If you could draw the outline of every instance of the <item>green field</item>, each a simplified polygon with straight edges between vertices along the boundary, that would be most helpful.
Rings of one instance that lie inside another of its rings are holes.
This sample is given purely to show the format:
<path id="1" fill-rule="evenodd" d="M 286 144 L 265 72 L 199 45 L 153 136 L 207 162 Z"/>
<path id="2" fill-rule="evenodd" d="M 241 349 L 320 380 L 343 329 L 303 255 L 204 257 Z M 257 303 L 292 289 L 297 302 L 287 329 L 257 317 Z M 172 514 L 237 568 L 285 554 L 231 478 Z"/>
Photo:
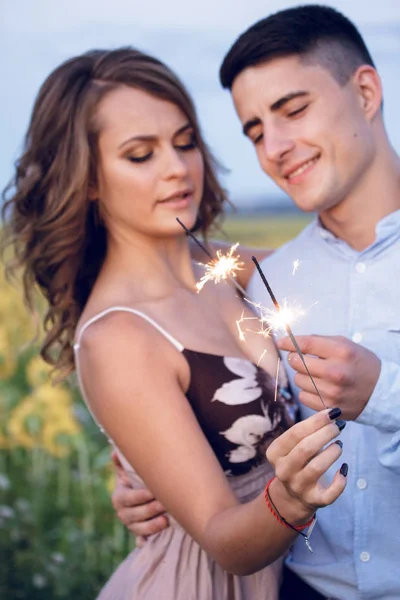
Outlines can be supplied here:
<path id="1" fill-rule="evenodd" d="M 269 248 L 275 248 L 280 246 L 297 235 L 312 219 L 313 215 L 290 215 L 259 215 L 242 217 L 236 216 L 228 216 L 223 223 L 221 235 L 218 233 L 212 237 L 218 238 L 219 237 L 227 239 L 233 243 L 238 242 L 242 244 L 253 246 Z"/>

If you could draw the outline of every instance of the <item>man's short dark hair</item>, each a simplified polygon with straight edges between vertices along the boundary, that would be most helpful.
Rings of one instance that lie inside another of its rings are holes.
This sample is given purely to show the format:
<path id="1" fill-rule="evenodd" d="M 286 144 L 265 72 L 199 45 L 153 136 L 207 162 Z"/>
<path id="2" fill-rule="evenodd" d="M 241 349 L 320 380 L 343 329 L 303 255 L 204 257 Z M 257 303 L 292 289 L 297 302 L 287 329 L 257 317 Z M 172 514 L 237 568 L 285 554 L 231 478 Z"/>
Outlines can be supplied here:
<path id="1" fill-rule="evenodd" d="M 319 64 L 328 70 L 341 85 L 345 85 L 359 66 L 366 64 L 376 67 L 359 31 L 349 19 L 331 7 L 319 5 L 304 5 L 280 11 L 257 22 L 248 29 L 236 40 L 224 59 L 220 69 L 220 82 L 224 88 L 231 88 L 236 77 L 247 68 L 268 62 L 272 59 L 297 55 L 306 62 Z"/>

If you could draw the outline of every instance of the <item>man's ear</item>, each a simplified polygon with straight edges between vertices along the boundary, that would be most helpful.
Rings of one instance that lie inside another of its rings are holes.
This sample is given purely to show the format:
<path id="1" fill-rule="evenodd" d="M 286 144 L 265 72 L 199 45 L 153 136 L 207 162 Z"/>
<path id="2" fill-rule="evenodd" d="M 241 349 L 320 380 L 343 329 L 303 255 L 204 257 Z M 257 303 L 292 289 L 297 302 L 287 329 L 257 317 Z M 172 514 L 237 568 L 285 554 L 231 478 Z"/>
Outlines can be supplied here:
<path id="1" fill-rule="evenodd" d="M 366 117 L 370 121 L 374 120 L 375 115 L 382 109 L 383 96 L 381 80 L 375 68 L 369 65 L 361 65 L 353 75 L 353 82 L 357 90 L 362 108 Z"/>

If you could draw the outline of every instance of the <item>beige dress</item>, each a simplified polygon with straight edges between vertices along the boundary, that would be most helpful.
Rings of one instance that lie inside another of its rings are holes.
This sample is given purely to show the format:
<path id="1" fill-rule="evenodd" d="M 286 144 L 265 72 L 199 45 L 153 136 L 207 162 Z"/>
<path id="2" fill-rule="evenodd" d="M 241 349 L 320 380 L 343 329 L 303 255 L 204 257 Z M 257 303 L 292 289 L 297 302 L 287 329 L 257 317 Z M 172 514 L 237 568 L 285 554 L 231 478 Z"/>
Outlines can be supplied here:
<path id="1" fill-rule="evenodd" d="M 184 530 L 175 520 L 170 517 L 170 527 L 148 538 L 144 546 L 131 552 L 125 560 L 114 573 L 99 595 L 97 600 L 278 600 L 283 558 L 254 574 L 247 576 L 238 576 L 230 574 L 218 565 Z M 250 501 L 262 491 L 266 483 L 273 475 L 272 469 L 267 462 L 246 474 L 228 478 L 235 494 L 241 502 Z M 133 470 L 126 471 L 134 487 L 143 487 L 143 484 Z"/>
<path id="2" fill-rule="evenodd" d="M 295 407 L 289 389 L 283 386 L 276 388 L 276 382 L 270 375 L 249 361 L 241 358 L 228 357 L 188 350 L 145 314 L 127 307 L 112 307 L 93 318 L 81 328 L 75 346 L 76 369 L 83 397 L 85 396 L 80 376 L 78 353 L 81 336 L 89 325 L 112 310 L 123 310 L 136 314 L 147 320 L 172 342 L 187 360 L 191 371 L 191 383 L 186 395 L 202 429 L 215 453 L 237 498 L 243 503 L 251 500 L 261 493 L 267 482 L 273 475 L 272 468 L 264 457 L 267 445 L 293 423 Z M 253 575 L 235 576 L 225 571 L 194 541 L 171 516 L 170 527 L 149 537 L 143 547 L 135 549 L 117 569 L 100 593 L 98 600 L 278 600 L 283 558 Z M 134 488 L 146 487 L 143 482 L 119 452 L 121 461 Z"/>

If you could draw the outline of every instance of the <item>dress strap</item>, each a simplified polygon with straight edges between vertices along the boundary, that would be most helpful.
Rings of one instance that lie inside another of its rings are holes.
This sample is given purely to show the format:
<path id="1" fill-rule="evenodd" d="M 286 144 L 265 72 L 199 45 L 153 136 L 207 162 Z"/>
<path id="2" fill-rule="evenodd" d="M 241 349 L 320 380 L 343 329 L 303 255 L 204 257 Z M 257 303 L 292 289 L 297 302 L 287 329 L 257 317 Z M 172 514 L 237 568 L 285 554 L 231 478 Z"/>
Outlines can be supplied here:
<path id="1" fill-rule="evenodd" d="M 78 352 L 83 334 L 90 325 L 110 313 L 119 311 L 131 313 L 141 317 L 152 325 L 162 334 L 181 352 L 184 350 L 184 346 L 152 319 L 144 313 L 132 308 L 121 306 L 112 306 L 102 311 L 86 321 L 81 328 L 79 332 L 75 343 L 73 347 L 75 355 L 75 364 L 77 379 L 80 388 L 81 394 L 93 419 L 98 426 L 102 433 L 106 433 L 95 417 L 92 410 L 84 388 L 80 367 Z M 113 442 L 109 437 L 109 442 L 113 444 Z"/>
<path id="2" fill-rule="evenodd" d="M 163 328 L 154 320 L 144 313 L 136 309 L 122 306 L 112 306 L 102 311 L 86 321 L 81 328 L 77 337 L 76 343 L 74 345 L 74 349 L 75 351 L 79 349 L 82 336 L 86 329 L 93 323 L 110 313 L 119 311 L 128 312 L 139 316 L 151 324 L 162 334 L 181 352 L 184 350 L 184 346 Z"/>

